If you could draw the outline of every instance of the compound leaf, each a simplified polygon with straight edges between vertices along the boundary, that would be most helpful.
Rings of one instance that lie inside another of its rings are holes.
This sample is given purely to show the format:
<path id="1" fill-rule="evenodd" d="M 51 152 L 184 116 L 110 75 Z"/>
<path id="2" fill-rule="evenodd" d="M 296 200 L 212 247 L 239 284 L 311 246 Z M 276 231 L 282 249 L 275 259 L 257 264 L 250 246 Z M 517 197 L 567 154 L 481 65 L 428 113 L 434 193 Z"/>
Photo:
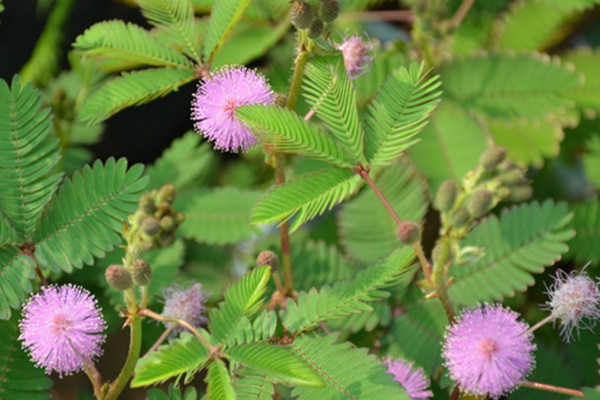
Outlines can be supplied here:
<path id="1" fill-rule="evenodd" d="M 209 63 L 211 62 L 221 46 L 241 18 L 244 11 L 250 4 L 251 0 L 218 0 L 213 6 L 210 19 L 204 39 L 203 50 L 203 56 Z"/>

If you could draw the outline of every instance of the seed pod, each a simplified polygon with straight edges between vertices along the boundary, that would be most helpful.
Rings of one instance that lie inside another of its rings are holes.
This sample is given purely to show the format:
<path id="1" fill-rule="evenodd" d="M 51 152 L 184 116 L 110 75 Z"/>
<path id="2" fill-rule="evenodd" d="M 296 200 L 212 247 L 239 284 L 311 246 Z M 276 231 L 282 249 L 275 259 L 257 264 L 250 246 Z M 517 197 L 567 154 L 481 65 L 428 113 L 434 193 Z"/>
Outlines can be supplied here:
<path id="1" fill-rule="evenodd" d="M 135 284 L 141 286 L 146 286 L 150 284 L 152 276 L 152 271 L 147 261 L 141 258 L 133 260 L 131 267 L 131 276 Z"/>
<path id="2" fill-rule="evenodd" d="M 400 241 L 401 242 L 408 245 L 411 245 L 419 242 L 421 238 L 421 230 L 419 226 L 415 223 L 411 221 L 403 221 L 398 225 L 397 232 L 397 236 Z"/>
<path id="3" fill-rule="evenodd" d="M 477 192 L 472 195 L 469 199 L 467 208 L 470 215 L 474 218 L 480 218 L 484 216 L 491 208 L 493 200 L 493 196 L 491 192 L 485 189 Z"/>
<path id="4" fill-rule="evenodd" d="M 307 29 L 310 25 L 313 19 L 314 15 L 313 11 L 310 5 L 306 1 L 300 0 L 294 2 L 291 9 L 290 14 L 290 18 L 293 25 L 298 29 Z"/>
<path id="5" fill-rule="evenodd" d="M 443 182 L 440 186 L 437 192 L 436 197 L 435 204 L 437 209 L 442 212 L 446 212 L 451 210 L 455 204 L 457 192 L 456 183 L 450 179 Z"/>
<path id="6" fill-rule="evenodd" d="M 120 291 L 124 291 L 132 287 L 132 278 L 130 274 L 124 266 L 119 264 L 111 264 L 105 271 L 105 275 L 106 279 L 110 286 Z"/>

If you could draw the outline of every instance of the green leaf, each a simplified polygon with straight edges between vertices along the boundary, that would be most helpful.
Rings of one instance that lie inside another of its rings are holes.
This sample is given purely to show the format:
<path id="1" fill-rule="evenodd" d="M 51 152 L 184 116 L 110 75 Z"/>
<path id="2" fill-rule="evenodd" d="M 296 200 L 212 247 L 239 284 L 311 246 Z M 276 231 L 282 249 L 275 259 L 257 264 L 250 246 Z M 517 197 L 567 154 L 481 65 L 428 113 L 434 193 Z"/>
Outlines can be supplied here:
<path id="1" fill-rule="evenodd" d="M 269 105 L 265 106 L 258 104 L 238 108 L 237 115 L 263 142 L 281 151 L 299 153 L 315 159 L 325 161 L 343 167 L 349 167 L 357 164 L 356 160 L 353 160 L 344 147 L 332 137 L 318 130 L 294 112 L 281 107 Z"/>
<path id="2" fill-rule="evenodd" d="M 402 66 L 409 67 L 409 63 L 406 55 L 395 50 L 391 49 L 383 51 L 377 47 L 374 52 L 372 63 L 368 71 L 356 78 L 353 82 L 357 98 L 357 102 L 360 108 L 368 104 L 376 94 L 387 77 L 391 74 L 393 70 L 397 69 Z"/>
<path id="3" fill-rule="evenodd" d="M 164 96 L 196 78 L 193 71 L 181 69 L 160 68 L 129 72 L 125 72 L 103 85 L 88 98 L 81 109 L 80 118 L 91 123 L 98 123 L 126 108 L 131 106 L 144 104 L 159 97 Z"/>
<path id="4" fill-rule="evenodd" d="M 360 194 L 343 205 L 341 211 L 337 214 L 340 238 L 346 253 L 355 259 L 368 263 L 374 262 L 381 258 L 386 256 L 399 247 L 397 232 L 397 225 L 373 190 L 365 188 Z M 407 159 L 402 159 L 384 170 L 375 180 L 377 186 L 395 211 L 402 220 L 409 220 L 421 225 L 429 202 L 427 184 L 412 164 Z M 365 223 L 365 215 L 369 216 L 368 223 Z"/>
<path id="5" fill-rule="evenodd" d="M 0 319 L 7 319 L 11 317 L 11 312 L 10 308 L 18 309 L 24 301 L 27 294 L 32 291 L 31 281 L 35 276 L 35 263 L 32 258 L 21 253 L 19 248 L 14 246 L 5 246 L 0 248 Z"/>
<path id="6" fill-rule="evenodd" d="M 572 258 L 579 262 L 584 262 L 591 261 L 595 264 L 600 263 L 600 221 L 599 202 L 596 198 L 596 200 L 573 204 L 570 208 L 574 214 L 573 220 L 571 222 L 570 227 L 574 229 L 576 233 L 575 237 L 569 242 L 569 250 L 567 257 Z"/>
<path id="7" fill-rule="evenodd" d="M 317 373 L 301 358 L 292 352 L 286 347 L 265 343 L 250 343 L 236 346 L 228 349 L 226 353 L 230 357 L 232 361 L 242 364 L 266 376 L 267 380 L 275 383 L 278 382 L 293 386 L 304 386 L 321 387 L 325 385 Z"/>
<path id="8" fill-rule="evenodd" d="M 573 106 L 573 102 L 564 96 L 582 85 L 582 77 L 562 65 L 558 59 L 543 55 L 532 53 L 516 55 L 508 53 L 493 53 L 473 55 L 452 61 L 443 67 L 442 77 L 444 96 L 481 115 L 494 119 L 511 120 L 521 118 L 533 120 L 556 115 Z"/>
<path id="9" fill-rule="evenodd" d="M 274 388 L 272 384 L 267 380 L 267 376 L 265 374 L 261 374 L 249 368 L 242 368 L 237 372 L 240 376 L 233 381 L 233 385 L 237 396 L 237 400 L 270 400 L 273 398 Z"/>
<path id="10" fill-rule="evenodd" d="M 288 298 L 286 305 L 286 310 L 281 313 L 282 324 L 292 333 L 310 330 L 322 322 L 343 316 L 373 310 L 367 303 L 389 297 L 389 292 L 380 290 L 407 277 L 414 255 L 412 248 L 406 247 L 397 251 L 378 265 L 369 267 L 359 272 L 353 280 L 338 282 L 331 287 L 325 285 L 318 291 L 314 288 L 307 293 L 301 291 L 296 302 Z M 402 284 L 408 284 L 407 280 Z"/>
<path id="11" fill-rule="evenodd" d="M 444 101 L 432 116 L 431 122 L 420 135 L 421 141 L 409 149 L 408 153 L 411 159 L 425 176 L 430 184 L 430 192 L 435 193 L 440 183 L 449 178 L 459 183 L 464 175 L 478 164 L 481 153 L 487 148 L 486 137 L 486 130 L 480 121 L 468 115 L 466 111 L 454 102 Z"/>
<path id="12" fill-rule="evenodd" d="M 289 346 L 296 354 L 310 364 L 314 370 L 319 372 L 326 386 L 322 388 L 299 386 L 294 388 L 292 395 L 297 396 L 298 400 L 308 400 L 323 399 L 332 400 L 355 399 L 402 400 L 410 399 L 400 384 L 393 380 L 393 375 L 385 373 L 386 367 L 373 356 L 367 354 L 367 349 L 358 349 L 348 342 L 336 344 L 337 335 L 333 334 L 323 337 L 319 337 L 311 335 L 302 335 L 298 337 Z"/>
<path id="13" fill-rule="evenodd" d="M 164 392 L 160 389 L 154 388 L 148 390 L 146 400 L 198 400 L 198 395 L 194 387 L 187 387 L 182 395 L 181 388 L 175 388 L 173 384 L 170 384 L 168 390 L 168 394 Z"/>
<path id="14" fill-rule="evenodd" d="M 0 343 L 0 360 L 2 360 L 2 368 L 0 368 L 0 398 L 4 399 L 41 400 L 45 400 L 50 398 L 49 391 L 52 385 L 51 379 L 45 375 L 43 370 L 34 366 L 18 341 L 19 333 L 18 315 L 14 315 L 9 321 L 0 321 L 0 332 L 2 332 L 3 339 Z"/>
<path id="15" fill-rule="evenodd" d="M 600 187 L 600 136 L 597 132 L 593 132 L 595 133 L 586 143 L 587 153 L 585 153 L 582 159 L 586 175 L 596 186 L 596 187 Z"/>
<path id="16" fill-rule="evenodd" d="M 165 345 L 160 346 L 157 350 L 138 360 L 135 370 L 135 374 L 131 384 L 132 388 L 145 386 L 163 382 L 173 377 L 177 377 L 177 381 L 186 373 L 185 382 L 189 381 L 197 371 L 204 367 L 210 357 L 208 349 L 198 338 L 186 332 L 184 332 L 176 339 Z"/>
<path id="17" fill-rule="evenodd" d="M 235 400 L 236 398 L 235 392 L 233 388 L 230 376 L 223 362 L 219 358 L 209 365 L 207 376 L 205 380 L 207 384 L 207 392 L 208 400 Z"/>
<path id="18" fill-rule="evenodd" d="M 511 296 L 517 291 L 524 291 L 535 282 L 532 273 L 542 273 L 545 267 L 552 265 L 569 249 L 566 244 L 576 233 L 567 226 L 573 216 L 568 211 L 566 204 L 555 205 L 550 199 L 541 204 L 534 202 L 505 210 L 499 219 L 493 215 L 484 220 L 468 234 L 461 246 L 473 246 L 484 249 L 485 256 L 473 264 L 450 268 L 456 279 L 449 288 L 449 293 L 455 304 L 474 305 L 483 301 L 499 301 L 506 297 Z"/>
<path id="19" fill-rule="evenodd" d="M 259 342 L 271 340 L 274 336 L 276 331 L 278 322 L 276 313 L 271 310 L 262 310 L 264 311 L 260 314 L 251 322 L 246 316 L 242 317 L 236 329 L 232 334 L 232 339 L 231 343 L 240 344 L 245 344 L 255 342 Z"/>
<path id="20" fill-rule="evenodd" d="M 173 41 L 169 44 L 181 48 L 185 54 L 199 64 L 201 63 L 199 38 L 194 19 L 194 13 L 192 4 L 190 0 L 137 0 L 140 6 L 143 14 L 153 26 L 155 26 L 166 33 L 162 37 L 168 37 Z"/>
<path id="21" fill-rule="evenodd" d="M 349 170 L 332 167 L 301 176 L 290 181 L 284 185 L 273 188 L 263 198 L 258 201 L 252 211 L 251 222 L 263 224 L 275 222 L 283 223 L 291 218 L 294 214 L 298 213 L 289 228 L 292 233 L 305 222 L 327 211 L 353 194 L 359 187 L 362 182 L 360 176 Z"/>
<path id="22" fill-rule="evenodd" d="M 358 116 L 355 91 L 345 69 L 343 62 L 339 61 L 334 65 L 321 58 L 315 58 L 305 67 L 304 93 L 307 101 L 316 114 L 325 124 L 334 137 L 345 149 L 351 153 L 354 159 L 362 163 L 366 162 L 364 154 L 364 130 Z"/>
<path id="23" fill-rule="evenodd" d="M 211 63 L 220 47 L 232 31 L 236 24 L 241 18 L 243 13 L 250 3 L 250 0 L 220 0 L 216 1 L 212 9 L 209 24 L 205 35 L 203 49 L 203 55 L 207 62 Z"/>
<path id="24" fill-rule="evenodd" d="M 355 267 L 349 263 L 335 245 L 328 245 L 322 241 L 316 242 L 309 240 L 304 240 L 303 242 L 293 246 L 292 251 L 293 279 L 295 289 L 307 291 L 313 287 L 319 287 L 325 284 L 332 284 L 340 280 L 352 279 L 356 271 Z"/>
<path id="25" fill-rule="evenodd" d="M 117 162 L 111 157 L 104 165 L 99 161 L 95 162 L 92 168 L 85 166 L 82 172 L 75 173 L 71 179 L 65 181 L 46 209 L 34 238 L 36 245 L 34 254 L 40 266 L 56 271 L 62 270 L 70 273 L 72 266 L 80 268 L 83 263 L 92 264 L 94 257 L 101 257 L 121 241 L 120 233 L 128 215 L 137 209 L 137 201 L 147 183 L 147 178 L 141 178 L 144 166 L 137 164 L 127 170 L 127 160 L 121 159 Z"/>
<path id="26" fill-rule="evenodd" d="M 224 295 L 225 300 L 218 305 L 220 307 L 210 310 L 208 328 L 216 341 L 223 344 L 231 344 L 240 329 L 244 324 L 244 320 L 252 317 L 258 311 L 261 306 L 263 301 L 263 297 L 270 275 L 270 266 L 262 266 L 254 269 L 232 284 L 226 291 Z"/>
<path id="27" fill-rule="evenodd" d="M 82 34 L 77 37 L 73 46 L 83 56 L 91 56 L 99 59 L 118 60 L 127 62 L 157 66 L 188 68 L 192 68 L 193 64 L 184 56 L 151 35 L 148 31 L 137 25 L 117 20 L 99 22 L 93 25 Z"/>
<path id="28" fill-rule="evenodd" d="M 34 90 L 31 84 L 23 86 L 19 77 L 15 74 L 10 87 L 4 80 L 0 80 L 0 243 L 24 242 L 31 239 L 40 215 L 61 181 L 62 173 L 55 171 L 60 158 L 60 152 L 57 141 L 50 138 L 51 116 L 48 109 L 40 110 L 42 99 L 37 90 Z"/>
<path id="29" fill-rule="evenodd" d="M 597 114 L 600 110 L 600 78 L 597 68 L 600 62 L 600 49 L 592 50 L 584 48 L 577 48 L 576 50 L 566 53 L 563 58 L 564 62 L 571 63 L 575 66 L 576 71 L 585 74 L 585 80 L 583 85 L 572 90 L 566 93 L 566 97 L 574 101 L 577 107 L 588 114 Z"/>
<path id="30" fill-rule="evenodd" d="M 205 190 L 189 191 L 178 197 L 174 207 L 182 211 L 186 217 L 179 230 L 184 237 L 201 243 L 221 245 L 237 243 L 242 240 L 248 240 L 259 232 L 258 228 L 250 226 L 250 211 L 255 202 L 260 198 L 261 192 L 230 187 Z"/>
<path id="31" fill-rule="evenodd" d="M 412 63 L 409 69 L 402 67 L 393 71 L 383 84 L 368 109 L 365 142 L 365 153 L 370 165 L 387 165 L 409 147 L 416 143 L 414 137 L 427 123 L 427 119 L 439 102 L 440 91 L 438 90 L 440 83 L 437 76 L 426 80 L 424 64 L 419 65 Z"/>

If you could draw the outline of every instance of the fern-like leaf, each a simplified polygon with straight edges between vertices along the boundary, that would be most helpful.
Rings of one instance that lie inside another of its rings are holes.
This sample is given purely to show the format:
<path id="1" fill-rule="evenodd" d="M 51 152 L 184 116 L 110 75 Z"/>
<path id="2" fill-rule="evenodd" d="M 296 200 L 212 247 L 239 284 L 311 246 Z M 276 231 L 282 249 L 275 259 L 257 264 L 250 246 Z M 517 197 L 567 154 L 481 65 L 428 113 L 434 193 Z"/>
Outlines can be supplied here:
<path id="1" fill-rule="evenodd" d="M 318 130 L 294 112 L 281 107 L 257 105 L 252 105 L 238 108 L 237 113 L 238 117 L 247 124 L 262 141 L 281 151 L 299 153 L 315 159 L 325 161 L 343 167 L 349 167 L 359 164 L 348 153 L 346 149 L 330 136 Z"/>
<path id="2" fill-rule="evenodd" d="M 239 330 L 243 328 L 247 319 L 251 318 L 259 309 L 263 301 L 263 297 L 270 274 L 270 266 L 263 266 L 254 269 L 232 284 L 224 294 L 225 300 L 219 304 L 219 307 L 211 310 L 210 314 L 208 327 L 215 340 L 220 343 L 227 344 L 232 344 L 239 334 Z"/>
<path id="3" fill-rule="evenodd" d="M 322 241 L 316 242 L 309 240 L 305 240 L 302 244 L 293 246 L 292 251 L 293 279 L 295 289 L 307 291 L 313 287 L 320 287 L 326 284 L 332 284 L 340 280 L 352 279 L 356 271 L 355 267 L 352 267 L 335 245 L 328 245 Z"/>
<path id="4" fill-rule="evenodd" d="M 577 107 L 588 114 L 592 113 L 597 114 L 600 110 L 600 76 L 597 72 L 597 67 L 600 62 L 600 50 L 597 49 L 593 51 L 589 49 L 580 48 L 576 50 L 566 53 L 563 58 L 565 62 L 573 64 L 577 71 L 585 75 L 585 80 L 583 85 L 567 93 L 567 97 L 575 102 Z"/>
<path id="5" fill-rule="evenodd" d="M 209 24 L 204 38 L 203 49 L 203 56 L 208 63 L 211 63 L 214 57 L 241 17 L 246 8 L 250 5 L 251 0 L 221 0 L 216 2 L 212 9 Z"/>
<path id="6" fill-rule="evenodd" d="M 48 109 L 40 110 L 42 99 L 38 92 L 30 84 L 23 86 L 19 77 L 15 75 L 10 88 L 4 80 L 0 80 L 0 238 L 0 242 L 24 242 L 30 239 L 43 209 L 60 183 L 62 173 L 56 172 L 55 168 L 60 159 L 60 152 L 57 140 L 50 140 L 51 117 Z"/>
<path id="7" fill-rule="evenodd" d="M 118 60 L 131 63 L 136 63 L 154 66 L 175 67 L 191 69 L 193 65 L 187 58 L 172 48 L 164 44 L 140 26 L 118 20 L 112 20 L 94 24 L 78 37 L 73 45 L 83 56 L 91 56 L 99 59 Z"/>
<path id="8" fill-rule="evenodd" d="M 292 233 L 305 222 L 323 213 L 352 195 L 359 187 L 362 182 L 360 177 L 349 170 L 334 167 L 307 174 L 290 181 L 284 185 L 273 188 L 257 203 L 252 211 L 251 223 L 262 223 L 283 222 L 289 220 L 294 214 L 298 213 L 291 225 L 290 229 Z"/>
<path id="9" fill-rule="evenodd" d="M 35 263 L 31 257 L 21 254 L 19 248 L 12 246 L 5 246 L 0 249 L 0 319 L 8 319 L 11 315 L 11 308 L 18 309 L 24 301 L 27 294 L 33 290 L 30 282 L 35 276 Z"/>
<path id="10" fill-rule="evenodd" d="M 193 71 L 181 69 L 160 68 L 158 69 L 149 69 L 138 71 L 126 72 L 103 85 L 88 98 L 81 109 L 80 118 L 91 123 L 97 123 L 102 121 L 130 106 L 143 104 L 176 90 L 180 86 L 195 79 L 195 75 Z"/>
<path id="11" fill-rule="evenodd" d="M 360 271 L 353 280 L 339 282 L 330 287 L 325 285 L 318 291 L 314 289 L 299 294 L 297 302 L 289 299 L 286 305 L 286 311 L 282 312 L 282 324 L 291 332 L 299 332 L 311 329 L 322 322 L 343 316 L 373 310 L 368 302 L 376 301 L 389 296 L 388 292 L 380 290 L 406 276 L 414 256 L 413 250 L 406 247 L 397 251 L 388 258 L 379 264 Z"/>
<path id="12" fill-rule="evenodd" d="M 580 262 L 584 262 L 591 261 L 595 263 L 600 262 L 600 202 L 596 200 L 575 204 L 571 208 L 574 214 L 573 220 L 570 225 L 576 232 L 575 236 L 569 243 L 570 246 L 568 256 Z"/>
<path id="13" fill-rule="evenodd" d="M 364 131 L 358 115 L 355 91 L 342 62 L 331 64 L 322 59 L 316 59 L 307 65 L 305 70 L 306 78 L 304 88 L 307 101 L 320 119 L 323 120 L 335 138 L 352 154 L 354 159 L 364 164 L 365 160 L 364 151 Z"/>
<path id="14" fill-rule="evenodd" d="M 168 389 L 168 393 L 163 392 L 161 389 L 155 388 L 149 389 L 147 395 L 146 400 L 198 400 L 198 394 L 194 387 L 187 387 L 182 394 L 182 388 L 175 388 L 173 384 L 171 384 Z"/>
<path id="15" fill-rule="evenodd" d="M 274 337 L 277 326 L 277 316 L 275 312 L 271 310 L 262 310 L 264 311 L 251 321 L 245 316 L 241 318 L 238 327 L 234 333 L 232 340 L 235 344 L 244 344 L 256 342 L 268 341 Z"/>
<path id="16" fill-rule="evenodd" d="M 200 44 L 197 29 L 194 20 L 194 14 L 192 2 L 189 0 L 137 0 L 141 7 L 143 15 L 148 19 L 150 23 L 166 33 L 163 37 L 168 37 L 172 42 L 171 44 L 182 49 L 187 56 L 194 60 L 197 64 L 201 64 L 200 49 Z"/>
<path id="17" fill-rule="evenodd" d="M 248 368 L 241 368 L 237 373 L 239 375 L 233 382 L 234 389 L 238 400 L 270 400 L 273 398 L 274 388 L 272 384 L 268 381 L 267 376 Z"/>
<path id="18" fill-rule="evenodd" d="M 372 165 L 386 165 L 401 154 L 405 150 L 416 142 L 414 136 L 427 124 L 427 119 L 439 102 L 440 91 L 438 90 L 440 83 L 437 76 L 427 79 L 423 64 L 419 65 L 412 63 L 409 69 L 402 67 L 393 71 L 384 83 L 368 109 L 367 128 L 365 139 L 365 151 L 368 162 Z"/>
<path id="19" fill-rule="evenodd" d="M 50 203 L 35 234 L 35 256 L 39 264 L 54 271 L 62 270 L 70 272 L 73 266 L 80 268 L 83 263 L 92 264 L 94 257 L 103 257 L 108 250 L 121 241 L 120 233 L 128 215 L 136 210 L 138 198 L 149 180 L 142 176 L 143 166 L 138 164 L 127 170 L 127 160 L 121 159 L 117 162 L 111 158 L 104 164 L 97 160 L 91 168 L 87 166 L 64 183 Z"/>
<path id="20" fill-rule="evenodd" d="M 310 335 L 303 335 L 295 339 L 290 348 L 299 356 L 312 366 L 314 370 L 318 371 L 325 383 L 325 387 L 317 388 L 302 386 L 295 387 L 292 394 L 300 400 L 326 399 L 331 400 L 364 399 L 393 400 L 408 400 L 409 398 L 400 384 L 393 380 L 393 375 L 385 373 L 386 369 L 373 355 L 367 355 L 367 349 L 356 349 L 348 342 L 336 344 L 337 334 L 321 337 Z"/>
<path id="21" fill-rule="evenodd" d="M 286 347 L 265 343 L 249 343 L 236 346 L 227 350 L 227 355 L 234 361 L 253 369 L 258 372 L 265 375 L 269 381 L 276 383 L 278 382 L 295 386 L 299 385 L 303 386 L 322 387 L 324 384 L 319 376 L 305 361 Z"/>
<path id="22" fill-rule="evenodd" d="M 173 340 L 168 344 L 160 346 L 157 350 L 151 353 L 147 356 L 138 360 L 135 370 L 135 375 L 131 383 L 131 387 L 140 387 L 163 382 L 173 377 L 177 377 L 177 381 L 186 373 L 185 382 L 189 381 L 197 371 L 205 366 L 209 359 L 209 352 L 207 347 L 196 337 L 184 331 L 178 338 Z"/>
<path id="23" fill-rule="evenodd" d="M 474 264 L 451 268 L 456 277 L 449 289 L 450 296 L 457 304 L 472 305 L 484 301 L 498 301 L 519 291 L 523 291 L 535 282 L 532 273 L 539 273 L 559 259 L 568 249 L 567 243 L 576 233 L 567 226 L 572 217 L 564 203 L 556 205 L 549 200 L 541 204 L 534 202 L 517 207 L 504 212 L 499 219 L 494 215 L 481 222 L 465 239 L 464 246 L 473 246 L 485 249 L 485 256 Z"/>
<path id="24" fill-rule="evenodd" d="M 207 394 L 208 400 L 235 400 L 236 398 L 235 392 L 232 385 L 231 378 L 224 363 L 219 358 L 209 365 L 208 372 L 206 379 L 207 387 Z"/>

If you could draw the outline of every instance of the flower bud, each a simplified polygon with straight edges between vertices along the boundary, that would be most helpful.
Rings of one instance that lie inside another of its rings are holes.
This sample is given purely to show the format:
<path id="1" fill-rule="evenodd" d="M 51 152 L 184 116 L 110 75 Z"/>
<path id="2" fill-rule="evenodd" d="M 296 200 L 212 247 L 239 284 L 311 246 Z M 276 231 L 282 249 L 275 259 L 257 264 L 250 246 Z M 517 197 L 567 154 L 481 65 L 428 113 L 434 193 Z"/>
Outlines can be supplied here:
<path id="1" fill-rule="evenodd" d="M 173 233 L 169 232 L 161 232 L 158 237 L 158 244 L 162 247 L 167 247 L 173 244 L 175 240 L 175 236 Z"/>
<path id="2" fill-rule="evenodd" d="M 256 263 L 258 267 L 262 266 L 267 265 L 271 266 L 273 270 L 277 270 L 279 266 L 279 259 L 277 255 L 277 254 L 272 251 L 263 251 L 257 256 Z"/>
<path id="3" fill-rule="evenodd" d="M 159 204 L 164 203 L 172 204 L 175 199 L 176 195 L 176 190 L 174 185 L 170 184 L 165 184 L 158 192 L 157 197 L 157 201 Z"/>
<path id="4" fill-rule="evenodd" d="M 150 284 L 152 276 L 152 271 L 147 261 L 141 258 L 137 258 L 132 262 L 131 269 L 131 276 L 135 284 L 141 286 L 146 286 Z"/>
<path id="5" fill-rule="evenodd" d="M 150 194 L 146 193 L 140 197 L 139 202 L 139 208 L 144 214 L 149 215 L 153 214 L 156 209 L 155 203 Z"/>
<path id="6" fill-rule="evenodd" d="M 179 225 L 185 221 L 185 216 L 183 212 L 178 211 L 174 213 L 174 217 L 177 223 L 177 225 Z"/>
<path id="7" fill-rule="evenodd" d="M 290 18 L 293 25 L 298 29 L 307 29 L 310 25 L 313 19 L 314 14 L 312 9 L 310 5 L 306 2 L 302 0 L 294 2 L 291 8 L 290 14 Z"/>
<path id="8" fill-rule="evenodd" d="M 124 291 L 132 287 L 132 278 L 130 274 L 124 266 L 117 264 L 113 264 L 108 267 L 105 272 L 106 279 L 110 286 L 120 291 Z"/>
<path id="9" fill-rule="evenodd" d="M 435 205 L 438 210 L 442 212 L 446 212 L 451 210 L 455 204 L 457 192 L 456 183 L 450 179 L 443 182 L 438 189 L 435 201 Z"/>
<path id="10" fill-rule="evenodd" d="M 438 264 L 442 255 L 442 252 L 445 245 L 444 243 L 438 242 L 434 247 L 432 251 L 432 255 L 431 255 L 433 263 L 436 265 Z M 448 254 L 446 255 L 446 259 L 445 261 L 446 263 L 450 261 L 453 256 L 453 252 L 451 246 L 448 246 Z"/>
<path id="11" fill-rule="evenodd" d="M 452 225 L 456 228 L 460 228 L 464 226 L 469 222 L 471 217 L 468 211 L 464 207 L 460 207 L 453 212 L 451 217 L 451 221 Z"/>
<path id="12" fill-rule="evenodd" d="M 143 219 L 143 220 L 140 227 L 143 233 L 144 233 L 149 236 L 153 236 L 157 234 L 159 232 L 160 228 L 159 221 L 156 217 L 152 216 L 148 216 Z"/>
<path id="13" fill-rule="evenodd" d="M 510 200 L 515 202 L 519 202 L 527 200 L 531 198 L 533 190 L 530 186 L 526 185 L 521 185 L 514 187 L 510 188 L 511 196 L 510 195 Z"/>
<path id="14" fill-rule="evenodd" d="M 162 217 L 159 224 L 160 225 L 160 229 L 167 232 L 173 232 L 177 227 L 177 225 L 175 221 L 171 216 L 167 215 L 163 217 Z"/>
<path id="15" fill-rule="evenodd" d="M 335 20 L 339 14 L 340 6 L 339 0 L 321 0 L 319 7 L 319 13 L 323 21 L 329 23 Z"/>
<path id="16" fill-rule="evenodd" d="M 408 245 L 411 245 L 419 242 L 421 238 L 421 228 L 415 223 L 411 221 L 403 221 L 398 225 L 397 232 L 397 236 L 400 241 L 401 242 Z"/>
<path id="17" fill-rule="evenodd" d="M 324 26 L 323 22 L 318 18 L 314 18 L 310 25 L 308 29 L 308 37 L 312 39 L 315 39 L 319 37 L 323 30 Z"/>
<path id="18" fill-rule="evenodd" d="M 480 158 L 480 164 L 484 170 L 488 171 L 492 171 L 497 168 L 500 163 L 505 159 L 506 155 L 506 148 L 498 146 L 494 146 L 489 148 L 483 152 Z"/>
<path id="19" fill-rule="evenodd" d="M 527 183 L 527 179 L 523 170 L 519 168 L 514 168 L 507 171 L 503 174 L 498 177 L 500 181 L 504 184 L 509 185 L 519 185 Z"/>
<path id="20" fill-rule="evenodd" d="M 469 214 L 474 218 L 480 218 L 484 216 L 492 207 L 493 197 L 491 192 L 485 189 L 477 192 L 472 195 L 469 199 L 467 207 Z"/>

